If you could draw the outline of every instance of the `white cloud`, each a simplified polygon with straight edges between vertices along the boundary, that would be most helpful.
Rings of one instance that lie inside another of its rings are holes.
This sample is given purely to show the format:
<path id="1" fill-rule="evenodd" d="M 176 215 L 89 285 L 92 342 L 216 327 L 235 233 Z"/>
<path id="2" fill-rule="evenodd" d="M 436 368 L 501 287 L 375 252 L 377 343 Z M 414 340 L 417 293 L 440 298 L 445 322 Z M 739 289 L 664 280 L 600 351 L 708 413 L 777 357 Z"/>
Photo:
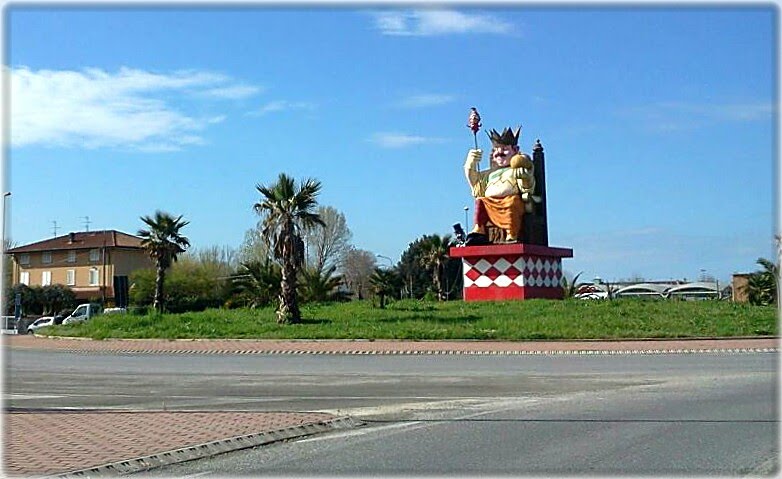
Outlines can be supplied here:
<path id="1" fill-rule="evenodd" d="M 658 131 L 672 131 L 687 130 L 700 127 L 709 124 L 725 122 L 742 122 L 771 120 L 775 108 L 773 104 L 760 102 L 734 103 L 694 103 L 669 101 L 644 106 L 622 109 L 617 112 L 622 118 L 630 118 L 641 123 L 644 127 Z"/>
<path id="2" fill-rule="evenodd" d="M 175 94 L 201 94 L 214 95 L 214 91 L 221 89 L 248 94 L 250 86 L 237 85 L 227 76 L 208 72 L 182 71 L 164 74 L 124 68 L 114 73 L 92 68 L 79 71 L 63 70 L 32 70 L 26 67 L 10 68 L 11 86 L 11 143 L 14 148 L 33 145 L 95 148 L 110 147 L 127 148 L 140 151 L 174 151 L 186 146 L 202 144 L 204 139 L 198 134 L 210 124 L 219 123 L 226 118 L 222 115 L 200 118 L 190 116 L 170 103 Z"/>
<path id="3" fill-rule="evenodd" d="M 268 103 L 255 110 L 248 113 L 249 115 L 256 116 L 261 116 L 272 113 L 295 110 L 306 110 L 310 111 L 316 108 L 315 104 L 308 102 L 293 102 L 285 100 L 277 100 Z"/>
<path id="4" fill-rule="evenodd" d="M 502 34 L 509 34 L 512 30 L 511 24 L 494 16 L 488 15 L 467 14 L 450 10 L 413 10 L 411 11 L 386 11 L 373 13 L 376 26 L 384 35 L 417 36 L 431 36 L 436 35 L 481 33 Z"/>
<path id="5" fill-rule="evenodd" d="M 222 99 L 243 99 L 260 93 L 262 90 L 258 87 L 246 85 L 235 85 L 210 89 L 202 91 L 204 95 Z"/>
<path id="6" fill-rule="evenodd" d="M 373 135 L 369 141 L 383 148 L 401 148 L 428 143 L 440 143 L 445 140 L 438 138 L 425 137 L 401 133 L 381 132 Z"/>
<path id="7" fill-rule="evenodd" d="M 419 95 L 415 95 L 404 99 L 399 103 L 400 108 L 422 108 L 446 104 L 454 101 L 454 97 L 450 95 L 436 94 L 423 94 Z"/>

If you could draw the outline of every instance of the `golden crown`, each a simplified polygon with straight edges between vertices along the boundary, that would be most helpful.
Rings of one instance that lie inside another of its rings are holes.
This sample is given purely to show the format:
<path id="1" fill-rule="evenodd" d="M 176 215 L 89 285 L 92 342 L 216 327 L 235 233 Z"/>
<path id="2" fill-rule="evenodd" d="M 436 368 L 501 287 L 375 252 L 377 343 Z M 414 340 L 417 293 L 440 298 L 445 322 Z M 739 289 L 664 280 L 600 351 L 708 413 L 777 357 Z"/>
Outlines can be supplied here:
<path id="1" fill-rule="evenodd" d="M 501 145 L 514 146 L 518 146 L 518 140 L 520 135 L 521 127 L 520 125 L 514 130 L 507 127 L 503 129 L 502 133 L 499 133 L 494 129 L 487 133 L 494 147 L 495 146 Z"/>

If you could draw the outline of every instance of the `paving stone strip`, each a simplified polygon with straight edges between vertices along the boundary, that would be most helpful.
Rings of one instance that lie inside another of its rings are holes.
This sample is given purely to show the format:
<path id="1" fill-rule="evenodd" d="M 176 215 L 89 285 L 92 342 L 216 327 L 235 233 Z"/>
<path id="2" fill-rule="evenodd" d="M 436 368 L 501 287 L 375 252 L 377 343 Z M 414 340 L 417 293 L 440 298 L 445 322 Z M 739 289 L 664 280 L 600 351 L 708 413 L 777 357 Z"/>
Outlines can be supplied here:
<path id="1" fill-rule="evenodd" d="M 96 340 L 77 338 L 26 336 L 5 336 L 2 343 L 10 348 L 59 350 L 73 352 L 96 352 L 154 354 L 380 354 L 614 354 L 660 354 L 716 352 L 732 353 L 751 352 L 778 352 L 778 338 L 769 337 L 751 338 L 648 340 L 592 341 L 432 341 L 352 340 L 234 340 L 230 339 L 210 340 L 136 340 L 120 339 Z"/>
<path id="2" fill-rule="evenodd" d="M 316 433 L 352 424 L 327 413 L 297 412 L 102 412 L 4 413 L 5 448 L 3 454 L 4 473 L 8 475 L 59 475 L 78 472 L 109 473 L 130 472 L 267 443 Z"/>

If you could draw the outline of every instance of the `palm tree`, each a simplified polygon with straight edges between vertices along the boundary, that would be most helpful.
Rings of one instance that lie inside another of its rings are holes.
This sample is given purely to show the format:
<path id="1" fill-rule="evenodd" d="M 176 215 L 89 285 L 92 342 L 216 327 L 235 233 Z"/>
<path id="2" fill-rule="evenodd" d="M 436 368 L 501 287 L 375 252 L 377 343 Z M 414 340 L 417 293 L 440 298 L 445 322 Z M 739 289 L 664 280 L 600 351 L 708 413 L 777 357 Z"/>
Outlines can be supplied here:
<path id="1" fill-rule="evenodd" d="M 390 296 L 394 294 L 397 281 L 397 276 L 394 270 L 380 268 L 376 268 L 369 280 L 375 293 L 379 296 L 380 302 L 380 308 L 384 310 L 385 304 L 385 297 Z"/>
<path id="2" fill-rule="evenodd" d="M 185 251 L 190 245 L 189 240 L 180 234 L 180 230 L 190 222 L 182 220 L 182 215 L 175 218 L 170 214 L 157 210 L 153 217 L 144 216 L 140 218 L 149 228 L 138 230 L 138 234 L 142 239 L 142 246 L 156 264 L 156 280 L 153 307 L 157 312 L 162 312 L 163 306 L 163 290 L 166 270 L 177 260 L 177 256 Z"/>
<path id="3" fill-rule="evenodd" d="M 771 261 L 764 258 L 758 258 L 757 263 L 764 269 L 755 272 L 750 275 L 746 286 L 749 302 L 753 304 L 764 305 L 774 304 L 777 300 L 779 267 Z"/>
<path id="4" fill-rule="evenodd" d="M 579 277 L 583 274 L 583 271 L 577 274 L 570 282 L 567 279 L 567 277 L 563 277 L 563 282 L 564 298 L 573 298 L 577 293 L 578 295 L 578 290 L 577 286 Z"/>
<path id="5" fill-rule="evenodd" d="M 261 195 L 261 202 L 254 204 L 253 210 L 263 217 L 262 224 L 262 235 L 270 247 L 274 258 L 280 262 L 282 267 L 280 301 L 277 313 L 279 323 L 299 323 L 301 318 L 297 302 L 297 274 L 304 262 L 304 243 L 302 239 L 302 232 L 317 225 L 323 226 L 323 222 L 314 210 L 317 206 L 316 198 L 321 188 L 321 183 L 313 179 L 306 179 L 300 183 L 299 188 L 295 188 L 294 179 L 281 172 L 276 184 L 270 186 L 256 185 L 256 188 Z"/>
<path id="6" fill-rule="evenodd" d="M 442 286 L 442 279 L 445 265 L 449 258 L 449 248 L 454 245 L 450 235 L 446 235 L 442 237 L 436 234 L 426 237 L 422 247 L 423 253 L 421 257 L 422 266 L 432 270 L 432 278 L 434 290 L 436 291 L 439 300 L 444 300 L 444 292 Z"/>
<path id="7" fill-rule="evenodd" d="M 323 270 L 316 268 L 306 268 L 302 270 L 302 280 L 299 286 L 299 290 L 305 302 L 345 301 L 349 298 L 350 292 L 345 290 L 341 290 L 340 287 L 343 283 L 343 277 L 340 275 L 335 275 L 336 266 L 331 266 Z"/>
<path id="8" fill-rule="evenodd" d="M 280 295 L 281 271 L 279 266 L 268 258 L 262 262 L 257 260 L 241 263 L 239 271 L 232 278 L 236 292 L 245 299 L 246 305 L 252 308 L 262 307 L 267 305 Z"/>

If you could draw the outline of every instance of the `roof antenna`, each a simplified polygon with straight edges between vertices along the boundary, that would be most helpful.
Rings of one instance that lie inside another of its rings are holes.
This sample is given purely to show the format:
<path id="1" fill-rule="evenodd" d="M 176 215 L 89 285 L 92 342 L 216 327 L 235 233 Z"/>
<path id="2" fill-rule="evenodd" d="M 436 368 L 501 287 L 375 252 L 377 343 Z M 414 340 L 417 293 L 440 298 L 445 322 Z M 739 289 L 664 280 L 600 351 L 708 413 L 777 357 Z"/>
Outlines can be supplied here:
<path id="1" fill-rule="evenodd" d="M 53 234 L 55 238 L 57 236 L 57 232 L 58 228 L 56 220 L 54 220 L 52 221 L 53 225 Z"/>
<path id="2" fill-rule="evenodd" d="M 85 221 L 84 221 L 86 232 L 89 232 L 89 224 L 92 222 L 89 220 L 89 216 L 84 216 Z"/>

